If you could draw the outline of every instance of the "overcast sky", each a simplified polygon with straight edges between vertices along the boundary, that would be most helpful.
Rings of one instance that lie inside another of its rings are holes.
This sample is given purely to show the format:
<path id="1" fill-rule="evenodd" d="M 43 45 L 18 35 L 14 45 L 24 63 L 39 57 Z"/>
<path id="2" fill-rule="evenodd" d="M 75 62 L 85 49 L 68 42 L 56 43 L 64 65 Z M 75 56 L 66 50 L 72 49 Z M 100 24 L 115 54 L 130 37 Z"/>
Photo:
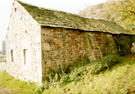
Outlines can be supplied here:
<path id="1" fill-rule="evenodd" d="M 82 10 L 88 6 L 89 6 L 101 3 L 106 1 L 108 0 L 19 0 L 21 1 L 32 4 L 33 5 L 34 5 L 46 8 L 58 10 L 62 10 L 63 11 L 77 14 L 80 10 Z M 12 4 L 14 0 L 0 0 L 0 52 L 2 49 L 2 40 L 5 40 L 6 32 L 7 34 L 7 29 L 9 21 L 11 11 L 12 7 Z"/>

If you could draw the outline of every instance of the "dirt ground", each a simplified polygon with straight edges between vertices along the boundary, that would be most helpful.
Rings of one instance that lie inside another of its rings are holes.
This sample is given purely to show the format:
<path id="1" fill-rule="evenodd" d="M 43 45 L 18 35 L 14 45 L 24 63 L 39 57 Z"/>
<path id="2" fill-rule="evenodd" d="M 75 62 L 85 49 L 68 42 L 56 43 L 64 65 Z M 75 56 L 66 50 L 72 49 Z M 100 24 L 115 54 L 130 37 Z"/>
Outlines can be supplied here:
<path id="1" fill-rule="evenodd" d="M 1 85 L 0 86 L 0 94 L 18 94 L 16 93 L 12 90 Z"/>

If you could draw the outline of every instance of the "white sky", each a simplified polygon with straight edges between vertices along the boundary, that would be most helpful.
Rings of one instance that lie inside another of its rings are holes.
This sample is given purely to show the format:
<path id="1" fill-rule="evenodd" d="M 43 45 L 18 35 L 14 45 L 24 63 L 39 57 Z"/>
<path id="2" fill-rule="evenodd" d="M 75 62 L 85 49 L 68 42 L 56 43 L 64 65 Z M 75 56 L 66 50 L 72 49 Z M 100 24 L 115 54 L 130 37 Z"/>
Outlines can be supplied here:
<path id="1" fill-rule="evenodd" d="M 21 0 L 21 1 L 32 4 L 33 5 L 39 6 L 41 7 L 53 9 L 57 10 L 61 10 L 66 12 L 75 13 L 77 14 L 80 10 L 82 10 L 88 6 L 89 6 L 101 3 L 106 1 L 108 0 Z M 0 52 L 2 49 L 2 40 L 5 40 L 6 32 L 7 34 L 7 29 L 9 21 L 11 11 L 12 7 L 12 4 L 14 0 L 0 0 Z"/>

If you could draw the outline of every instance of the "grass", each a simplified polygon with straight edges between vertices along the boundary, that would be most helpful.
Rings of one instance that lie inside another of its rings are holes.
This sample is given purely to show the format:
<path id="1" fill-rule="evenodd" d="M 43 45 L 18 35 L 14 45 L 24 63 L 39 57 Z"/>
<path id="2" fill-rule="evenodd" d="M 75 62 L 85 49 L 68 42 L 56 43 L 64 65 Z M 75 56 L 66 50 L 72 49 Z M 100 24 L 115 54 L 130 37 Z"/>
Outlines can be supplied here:
<path id="1" fill-rule="evenodd" d="M 90 64 L 86 64 L 86 65 L 80 67 L 76 67 L 71 71 L 62 75 L 58 74 L 49 77 L 49 82 L 47 81 L 45 81 L 42 87 L 38 87 L 36 84 L 28 82 L 18 80 L 13 77 L 9 75 L 4 71 L 5 72 L 0 72 L 0 84 L 13 89 L 20 94 L 134 94 L 135 92 L 135 61 L 134 57 L 135 55 L 126 57 L 127 56 L 122 57 L 122 62 L 120 62 L 116 55 L 108 55 Z M 87 70 L 87 67 L 89 67 L 95 64 L 98 66 L 97 62 L 99 63 L 100 61 L 100 67 L 94 67 L 99 70 L 95 73 L 91 73 L 90 69 Z M 107 65 L 108 63 L 108 67 Z M 105 68 L 104 66 L 105 64 Z"/>
<path id="2" fill-rule="evenodd" d="M 8 74 L 8 73 L 5 72 L 7 71 L 0 71 L 0 85 L 2 85 L 9 88 L 13 89 L 16 93 L 23 94 L 40 94 L 41 92 L 40 88 L 34 83 L 22 81 L 18 79 L 16 79 Z"/>
<path id="3" fill-rule="evenodd" d="M 53 85 L 55 88 L 57 84 L 58 85 L 62 87 L 63 86 L 74 81 L 77 82 L 81 80 L 82 78 L 83 80 L 83 77 L 90 74 L 90 75 L 92 74 L 96 74 L 100 73 L 100 72 L 110 68 L 111 66 L 120 62 L 120 57 L 118 55 L 114 54 L 109 54 L 105 56 L 104 57 L 99 59 L 95 61 L 89 62 L 91 61 L 87 62 L 89 61 L 84 59 L 82 60 L 84 61 L 80 60 L 75 61 L 75 63 L 73 63 L 72 70 L 66 71 L 66 73 L 62 72 L 58 74 L 59 73 L 52 74 L 50 75 L 52 76 L 48 75 L 49 81 L 51 84 L 48 85 Z M 44 85 L 46 89 L 46 86 L 47 84 Z"/>
<path id="4" fill-rule="evenodd" d="M 7 56 L 5 55 L 0 55 L 0 58 L 5 58 Z"/>
<path id="5" fill-rule="evenodd" d="M 71 94 L 130 94 L 130 93 L 134 94 L 135 92 L 135 63 L 130 60 L 126 60 L 126 61 L 120 63 L 116 65 L 111 68 L 101 72 L 100 73 L 95 75 L 89 74 L 82 76 L 82 79 L 79 81 L 74 81 L 65 85 L 61 87 L 57 86 L 54 89 L 53 85 L 49 87 L 49 89 L 44 90 L 43 94 L 64 94 L 62 93 Z"/>

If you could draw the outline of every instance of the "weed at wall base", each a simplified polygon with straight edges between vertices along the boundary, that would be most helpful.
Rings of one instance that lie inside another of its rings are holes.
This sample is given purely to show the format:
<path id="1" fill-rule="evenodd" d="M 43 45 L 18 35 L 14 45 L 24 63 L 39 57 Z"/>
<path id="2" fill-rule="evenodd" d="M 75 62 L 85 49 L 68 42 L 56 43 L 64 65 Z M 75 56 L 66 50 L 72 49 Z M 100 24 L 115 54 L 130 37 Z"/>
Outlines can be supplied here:
<path id="1" fill-rule="evenodd" d="M 67 72 L 68 73 L 53 73 L 53 75 L 49 76 L 50 82 L 47 84 L 46 82 L 44 83 L 48 85 L 43 85 L 45 86 L 44 88 L 46 89 L 50 87 L 52 88 L 53 86 L 53 88 L 58 87 L 62 87 L 67 84 L 73 82 L 77 82 L 84 78 L 85 75 L 96 74 L 100 73 L 100 72 L 112 67 L 115 63 L 116 64 L 120 62 L 120 56 L 116 54 L 107 54 L 109 55 L 105 55 L 104 57 L 92 62 L 90 62 L 87 58 L 79 59 L 74 62 L 73 65 L 71 65 L 70 64 L 70 68 L 72 66 L 72 68 L 71 72 L 69 69 Z M 48 86 L 47 88 L 45 87 Z"/>

